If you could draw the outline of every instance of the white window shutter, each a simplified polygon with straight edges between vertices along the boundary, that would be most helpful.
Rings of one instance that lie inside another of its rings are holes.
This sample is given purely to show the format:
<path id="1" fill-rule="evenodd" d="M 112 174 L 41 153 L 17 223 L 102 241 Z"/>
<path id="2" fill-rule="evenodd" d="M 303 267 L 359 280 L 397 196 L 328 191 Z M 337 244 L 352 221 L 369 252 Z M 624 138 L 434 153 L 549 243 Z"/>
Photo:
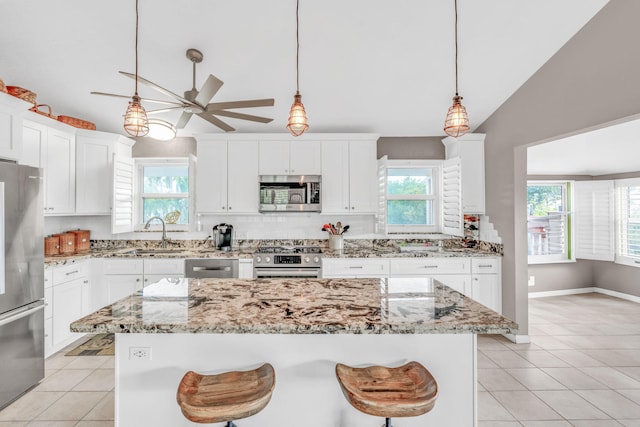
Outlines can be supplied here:
<path id="1" fill-rule="evenodd" d="M 576 258 L 583 259 L 610 261 L 614 261 L 614 182 L 609 180 L 600 180 L 598 181 L 578 181 L 574 183 L 574 214 L 575 228 Z"/>
<path id="2" fill-rule="evenodd" d="M 386 196 L 387 190 L 387 172 L 388 160 L 387 156 L 384 156 L 378 160 L 378 206 L 376 224 L 377 222 L 378 233 L 387 234 L 387 200 Z"/>
<path id="3" fill-rule="evenodd" d="M 112 233 L 115 234 L 134 231 L 134 160 L 131 158 L 114 155 L 113 170 L 113 186 Z"/>
<path id="4" fill-rule="evenodd" d="M 463 236 L 463 223 L 461 178 L 460 158 L 457 157 L 443 161 L 442 186 L 442 205 L 443 233 L 458 236 Z"/>

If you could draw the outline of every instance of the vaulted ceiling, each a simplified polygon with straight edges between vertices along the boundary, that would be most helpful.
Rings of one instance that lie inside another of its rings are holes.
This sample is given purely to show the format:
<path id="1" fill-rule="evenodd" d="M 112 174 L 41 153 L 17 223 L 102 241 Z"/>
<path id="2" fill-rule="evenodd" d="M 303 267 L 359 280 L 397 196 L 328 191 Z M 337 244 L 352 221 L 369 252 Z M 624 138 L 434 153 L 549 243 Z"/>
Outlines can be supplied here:
<path id="1" fill-rule="evenodd" d="M 387 136 L 443 135 L 442 125 L 454 91 L 454 23 L 453 0 L 300 0 L 300 85 L 312 132 L 372 132 Z M 191 88 L 191 63 L 184 54 L 188 48 L 198 48 L 205 56 L 198 68 L 198 89 L 210 73 L 225 82 L 213 101 L 229 101 L 257 98 L 275 98 L 275 106 L 250 109 L 242 112 L 275 118 L 269 125 L 225 118 L 239 132 L 284 132 L 295 88 L 295 0 L 266 1 L 262 0 L 140 0 L 140 75 L 180 95 Z M 119 74 L 119 70 L 134 72 L 134 0 L 87 1 L 3 0 L 0 30 L 0 75 L 6 84 L 24 87 L 38 93 L 38 102 L 52 105 L 55 114 L 71 115 L 95 122 L 100 130 L 122 133 L 122 117 L 128 100 L 89 95 L 92 90 L 132 95 L 133 81 Z M 459 47 L 460 91 L 470 116 L 472 128 L 478 126 L 512 94 L 606 4 L 607 0 L 459 0 Z M 194 116 L 181 134 L 222 132 L 210 124 Z M 158 99 L 169 99 L 147 87 L 140 87 L 140 95 Z M 178 111 L 157 116 L 170 121 L 178 121 Z"/>

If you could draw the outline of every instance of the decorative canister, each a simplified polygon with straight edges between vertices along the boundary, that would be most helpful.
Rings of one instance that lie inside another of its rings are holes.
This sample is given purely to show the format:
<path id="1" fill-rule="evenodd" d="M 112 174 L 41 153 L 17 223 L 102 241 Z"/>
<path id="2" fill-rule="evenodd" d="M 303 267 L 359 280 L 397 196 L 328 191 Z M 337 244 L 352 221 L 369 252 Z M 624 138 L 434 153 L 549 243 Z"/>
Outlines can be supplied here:
<path id="1" fill-rule="evenodd" d="M 60 255 L 67 255 L 75 253 L 75 235 L 72 233 L 62 233 L 57 235 L 60 240 Z"/>
<path id="2" fill-rule="evenodd" d="M 60 240 L 58 236 L 48 236 L 44 238 L 44 256 L 46 257 L 60 255 L 60 243 L 59 245 Z"/>
<path id="3" fill-rule="evenodd" d="M 74 234 L 75 246 L 75 251 L 79 253 L 82 252 L 86 252 L 90 250 L 90 230 L 74 230 L 66 232 Z"/>
<path id="4" fill-rule="evenodd" d="M 343 250 L 344 244 L 344 240 L 342 235 L 329 235 L 329 249 L 334 250 Z"/>

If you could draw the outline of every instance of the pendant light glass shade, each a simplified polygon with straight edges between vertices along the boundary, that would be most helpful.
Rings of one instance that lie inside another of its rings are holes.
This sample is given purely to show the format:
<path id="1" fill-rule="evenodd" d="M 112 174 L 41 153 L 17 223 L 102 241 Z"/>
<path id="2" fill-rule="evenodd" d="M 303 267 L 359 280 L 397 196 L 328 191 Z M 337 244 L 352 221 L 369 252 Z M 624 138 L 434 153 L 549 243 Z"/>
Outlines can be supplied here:
<path id="1" fill-rule="evenodd" d="M 177 131 L 174 125 L 164 120 L 156 119 L 149 119 L 148 123 L 149 125 L 149 131 L 147 137 L 157 140 L 162 141 L 169 141 L 175 138 L 177 134 Z"/>
<path id="2" fill-rule="evenodd" d="M 298 92 L 294 97 L 294 101 L 292 105 L 290 110 L 288 123 L 287 127 L 290 132 L 293 136 L 299 136 L 303 134 L 309 127 L 307 121 L 306 112 L 303 105 L 301 101 L 301 96 Z"/>
<path id="3" fill-rule="evenodd" d="M 465 108 L 461 103 L 462 97 L 457 95 L 453 97 L 453 104 L 448 111 L 445 122 L 444 130 L 447 135 L 457 138 L 467 133 L 470 129 L 468 116 Z"/>
<path id="4" fill-rule="evenodd" d="M 136 95 L 134 95 L 128 105 L 124 118 L 124 130 L 130 135 L 134 137 L 141 137 L 147 135 L 149 131 L 149 124 L 146 112 L 140 102 L 140 98 Z"/>

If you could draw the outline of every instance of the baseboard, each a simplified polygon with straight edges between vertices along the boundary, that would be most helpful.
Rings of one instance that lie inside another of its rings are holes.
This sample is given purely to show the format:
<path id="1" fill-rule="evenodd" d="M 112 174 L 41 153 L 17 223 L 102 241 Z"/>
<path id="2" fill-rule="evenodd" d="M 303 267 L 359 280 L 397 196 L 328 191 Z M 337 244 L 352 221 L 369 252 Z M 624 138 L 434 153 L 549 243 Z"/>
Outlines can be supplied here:
<path id="1" fill-rule="evenodd" d="M 581 288 L 561 290 L 554 291 L 534 292 L 528 294 L 528 298 L 537 298 L 555 296 L 560 296 L 589 293 L 599 293 L 603 294 L 638 303 L 640 303 L 640 297 L 624 293 L 619 292 L 597 287 L 587 287 L 585 288 Z"/>
<path id="2" fill-rule="evenodd" d="M 502 334 L 504 337 L 517 344 L 522 344 L 531 343 L 531 340 L 529 335 L 525 335 L 507 334 Z"/>

